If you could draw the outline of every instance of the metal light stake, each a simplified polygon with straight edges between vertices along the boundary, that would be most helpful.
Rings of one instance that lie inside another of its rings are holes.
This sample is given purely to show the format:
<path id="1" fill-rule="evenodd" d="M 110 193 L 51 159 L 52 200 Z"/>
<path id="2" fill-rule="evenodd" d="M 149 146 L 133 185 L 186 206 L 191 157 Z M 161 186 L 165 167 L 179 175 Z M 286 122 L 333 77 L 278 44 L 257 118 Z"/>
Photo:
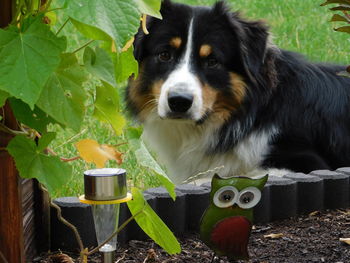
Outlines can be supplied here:
<path id="1" fill-rule="evenodd" d="M 132 199 L 131 194 L 127 192 L 126 179 L 126 172 L 124 169 L 110 168 L 103 168 L 101 169 L 97 169 L 89 170 L 84 172 L 84 193 L 86 193 L 79 198 L 81 202 L 92 205 L 93 216 L 95 225 L 97 241 L 99 245 L 103 242 L 113 233 L 118 229 L 120 203 L 126 202 Z M 101 247 L 98 251 L 102 252 L 103 259 L 102 263 L 113 263 L 114 261 L 115 253 L 117 245 L 117 234 L 113 239 Z"/>

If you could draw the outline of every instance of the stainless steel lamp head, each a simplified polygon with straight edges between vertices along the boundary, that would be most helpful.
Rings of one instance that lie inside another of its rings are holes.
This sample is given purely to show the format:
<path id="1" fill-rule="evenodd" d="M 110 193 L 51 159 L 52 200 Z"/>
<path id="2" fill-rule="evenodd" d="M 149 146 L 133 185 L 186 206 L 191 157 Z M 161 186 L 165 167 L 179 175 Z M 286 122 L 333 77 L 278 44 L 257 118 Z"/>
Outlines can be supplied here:
<path id="1" fill-rule="evenodd" d="M 126 172 L 124 169 L 114 168 L 104 168 L 100 169 L 86 170 L 84 174 L 85 198 L 89 200 L 102 201 L 120 199 L 125 198 L 127 194 L 126 177 Z"/>

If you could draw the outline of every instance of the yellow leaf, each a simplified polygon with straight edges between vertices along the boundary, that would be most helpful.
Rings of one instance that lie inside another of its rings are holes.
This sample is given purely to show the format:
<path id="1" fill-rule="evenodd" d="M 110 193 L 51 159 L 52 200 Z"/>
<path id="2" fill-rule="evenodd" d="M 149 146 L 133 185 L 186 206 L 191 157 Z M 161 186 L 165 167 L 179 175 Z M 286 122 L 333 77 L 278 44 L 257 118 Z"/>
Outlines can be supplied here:
<path id="1" fill-rule="evenodd" d="M 76 143 L 75 145 L 79 152 L 80 157 L 85 160 L 85 161 L 90 163 L 93 162 L 98 168 L 102 168 L 105 166 L 105 162 L 109 160 L 114 160 L 119 164 L 123 163 L 122 162 L 122 154 L 113 147 L 105 144 L 101 145 L 96 141 L 91 139 L 85 139 Z"/>
<path id="2" fill-rule="evenodd" d="M 343 242 L 349 245 L 350 245 L 350 238 L 340 238 L 339 241 Z"/>
<path id="3" fill-rule="evenodd" d="M 271 233 L 273 234 L 264 235 L 264 238 L 268 238 L 275 239 L 283 237 L 285 235 L 282 233 L 276 233 L 278 234 Z"/>

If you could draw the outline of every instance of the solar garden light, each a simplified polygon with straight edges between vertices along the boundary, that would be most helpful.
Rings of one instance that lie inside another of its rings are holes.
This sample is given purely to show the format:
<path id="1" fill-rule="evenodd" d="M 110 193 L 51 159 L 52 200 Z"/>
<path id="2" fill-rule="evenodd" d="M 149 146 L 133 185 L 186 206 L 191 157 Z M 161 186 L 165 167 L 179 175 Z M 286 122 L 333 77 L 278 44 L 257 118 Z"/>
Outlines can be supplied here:
<path id="1" fill-rule="evenodd" d="M 120 204 L 128 201 L 132 198 L 131 194 L 127 192 L 126 179 L 126 172 L 124 169 L 110 168 L 104 168 L 100 169 L 95 169 L 84 171 L 84 192 L 85 194 L 80 197 L 80 202 L 92 205 L 92 209 L 98 245 L 100 245 L 118 229 Z M 117 234 L 111 240 L 102 246 L 99 250 L 102 254 L 103 259 L 102 263 L 113 263 L 117 244 Z"/>

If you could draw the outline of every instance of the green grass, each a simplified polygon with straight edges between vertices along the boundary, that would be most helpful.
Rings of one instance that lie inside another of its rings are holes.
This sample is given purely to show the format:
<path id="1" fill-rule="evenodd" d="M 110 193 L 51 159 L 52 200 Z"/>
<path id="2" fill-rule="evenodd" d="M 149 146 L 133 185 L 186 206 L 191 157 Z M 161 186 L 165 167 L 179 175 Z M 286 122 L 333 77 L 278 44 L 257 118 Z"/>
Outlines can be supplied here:
<path id="1" fill-rule="evenodd" d="M 333 13 L 327 9 L 330 7 L 320 7 L 320 4 L 324 2 L 323 0 L 290 0 L 286 1 L 280 0 L 230 0 L 229 3 L 233 11 L 240 11 L 246 18 L 253 19 L 261 19 L 267 22 L 273 36 L 273 42 L 281 48 L 303 53 L 307 57 L 313 61 L 327 61 L 339 63 L 346 63 L 350 61 L 349 44 L 350 39 L 348 34 L 333 31 L 334 24 L 329 22 Z M 215 0 L 181 0 L 177 2 L 205 5 L 210 5 L 216 2 Z"/>
<path id="2" fill-rule="evenodd" d="M 233 0 L 229 2 L 232 9 L 241 11 L 244 16 L 251 19 L 264 19 L 270 27 L 271 32 L 273 36 L 273 42 L 281 48 L 300 52 L 313 61 L 326 61 L 345 64 L 350 62 L 349 49 L 349 35 L 333 31 L 334 24 L 329 23 L 332 14 L 327 7 L 319 7 L 322 1 L 310 0 L 291 0 L 287 1 L 279 0 Z M 73 144 L 81 139 L 88 138 L 97 140 L 99 143 L 116 144 L 127 141 L 124 137 L 117 138 L 112 130 L 108 125 L 100 123 L 93 119 L 86 119 L 81 134 L 75 135 L 71 130 L 63 130 L 57 127 L 52 127 L 52 130 L 58 131 L 58 137 L 55 141 L 52 147 L 61 157 L 71 157 L 77 155 L 76 150 Z M 157 183 L 147 170 L 143 169 L 137 165 L 134 155 L 129 150 L 127 145 L 124 145 L 119 148 L 124 154 L 125 159 L 122 167 L 127 169 L 130 179 L 129 183 L 144 188 L 152 186 Z M 75 161 L 73 164 L 73 175 L 72 180 L 62 187 L 62 190 L 54 194 L 55 197 L 60 196 L 75 196 L 83 193 L 83 171 L 94 167 L 81 161 Z M 71 36 L 69 39 L 73 50 L 82 43 L 88 41 L 77 34 L 72 26 L 68 26 L 63 30 L 64 34 Z M 212 5 L 216 0 L 181 0 L 180 2 L 191 4 L 204 5 Z M 110 167 L 116 166 L 112 161 L 107 165 Z M 88 110 L 92 111 L 92 105 Z"/>

